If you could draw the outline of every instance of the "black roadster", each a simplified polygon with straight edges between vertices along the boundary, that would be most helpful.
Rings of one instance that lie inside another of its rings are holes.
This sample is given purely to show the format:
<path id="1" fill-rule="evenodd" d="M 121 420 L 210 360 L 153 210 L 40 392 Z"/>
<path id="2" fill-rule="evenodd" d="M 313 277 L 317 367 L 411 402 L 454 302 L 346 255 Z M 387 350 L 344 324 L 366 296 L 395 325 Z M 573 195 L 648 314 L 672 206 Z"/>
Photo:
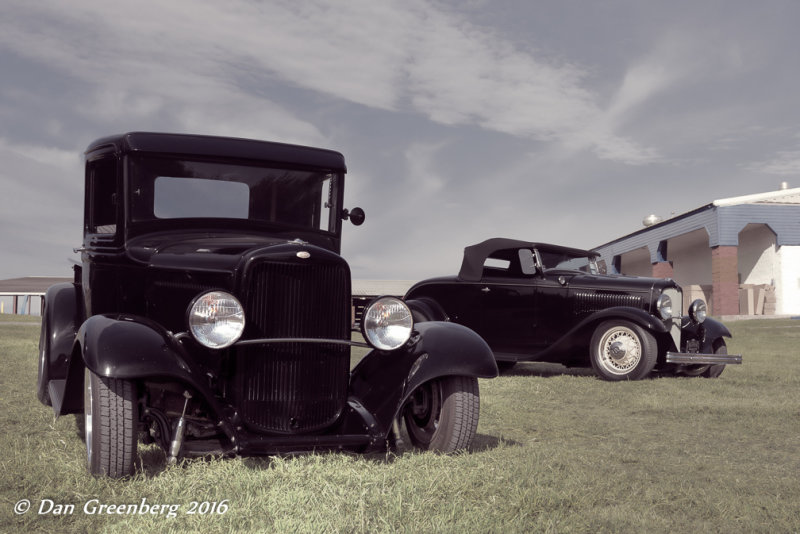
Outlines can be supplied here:
<path id="1" fill-rule="evenodd" d="M 365 219 L 362 209 L 343 210 L 345 163 L 341 153 L 315 148 L 232 138 L 146 133 L 132 133 L 96 140 L 86 151 L 84 238 L 73 282 L 54 286 L 46 292 L 40 346 L 37 397 L 58 414 L 83 413 L 89 471 L 118 478 L 134 472 L 138 438 L 161 445 L 171 462 L 181 455 L 230 454 L 253 455 L 325 449 L 377 450 L 406 435 L 416 447 L 447 452 L 467 447 L 475 435 L 479 410 L 478 377 L 496 377 L 497 367 L 487 344 L 464 326 L 441 321 L 414 325 L 410 310 L 399 298 L 378 298 L 367 307 L 362 320 L 362 333 L 372 349 L 351 371 L 351 346 L 365 344 L 351 341 L 351 276 L 347 262 L 339 256 L 343 219 L 359 224 Z"/>
<path id="2" fill-rule="evenodd" d="M 642 379 L 655 370 L 693 376 L 718 377 L 726 365 L 741 363 L 741 355 L 728 355 L 724 338 L 732 335 L 723 324 L 707 316 L 707 305 L 701 300 L 692 301 L 687 315 L 682 316 L 682 289 L 672 280 L 601 274 L 596 252 L 545 244 L 495 238 L 465 248 L 462 266 L 458 276 L 424 280 L 414 285 L 404 297 L 417 323 L 425 321 L 449 321 L 467 326 L 482 336 L 492 349 L 501 369 L 522 361 L 556 362 L 569 366 L 591 366 L 599 377 L 609 380 Z"/>

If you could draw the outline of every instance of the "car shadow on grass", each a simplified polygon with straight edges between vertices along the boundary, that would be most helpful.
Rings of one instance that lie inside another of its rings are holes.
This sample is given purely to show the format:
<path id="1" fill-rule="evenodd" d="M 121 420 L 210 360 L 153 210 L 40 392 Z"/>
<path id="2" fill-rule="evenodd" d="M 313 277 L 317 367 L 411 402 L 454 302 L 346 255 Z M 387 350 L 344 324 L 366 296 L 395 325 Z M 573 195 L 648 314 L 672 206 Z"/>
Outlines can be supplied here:
<path id="1" fill-rule="evenodd" d="M 404 456 L 424 453 L 426 452 L 416 448 L 409 443 L 407 435 L 403 429 L 404 441 L 398 445 L 385 450 L 366 453 L 343 451 L 307 451 L 264 456 L 243 457 L 242 462 L 245 467 L 255 470 L 273 469 L 276 458 L 289 458 L 314 454 L 321 455 L 335 455 L 344 453 L 375 463 L 389 464 Z M 154 478 L 160 476 L 169 466 L 165 451 L 156 444 L 143 444 L 140 434 L 136 463 L 136 476 L 143 476 L 147 478 Z M 477 434 L 468 449 L 455 454 L 469 454 L 485 452 L 504 446 L 516 446 L 521 444 L 512 440 L 497 437 L 485 434 Z M 220 460 L 225 461 L 232 460 L 235 455 L 209 455 L 193 457 L 181 457 L 178 461 L 178 467 L 189 467 L 195 462 Z M 80 440 L 84 442 L 84 418 L 82 414 L 75 414 L 75 431 Z"/>
<path id="2" fill-rule="evenodd" d="M 314 455 L 324 456 L 329 455 L 334 456 L 342 454 L 346 454 L 356 458 L 360 458 L 371 463 L 382 464 L 390 464 L 405 456 L 420 454 L 426 454 L 426 452 L 415 448 L 405 441 L 402 445 L 388 450 L 365 453 L 342 451 L 311 451 L 263 457 L 247 457 L 242 459 L 242 463 L 249 469 L 258 470 L 273 469 L 277 458 L 286 459 L 299 456 Z M 456 454 L 468 454 L 479 453 L 492 450 L 501 446 L 516 446 L 522 444 L 513 440 L 503 439 L 484 434 L 477 434 L 469 448 Z"/>
<path id="3" fill-rule="evenodd" d="M 591 367 L 567 367 L 563 365 L 554 363 L 532 362 L 520 362 L 509 369 L 501 372 L 499 376 L 536 376 L 541 377 L 570 376 L 596 376 Z"/>
<path id="4" fill-rule="evenodd" d="M 602 381 L 595 373 L 591 367 L 567 367 L 563 365 L 554 363 L 532 362 L 521 362 L 508 369 L 501 371 L 499 376 L 516 377 L 525 377 L 525 376 L 550 378 L 561 376 L 592 377 Z M 673 378 L 680 375 L 676 375 L 675 372 L 668 370 L 655 370 L 639 381 L 653 380 L 661 378 Z"/>

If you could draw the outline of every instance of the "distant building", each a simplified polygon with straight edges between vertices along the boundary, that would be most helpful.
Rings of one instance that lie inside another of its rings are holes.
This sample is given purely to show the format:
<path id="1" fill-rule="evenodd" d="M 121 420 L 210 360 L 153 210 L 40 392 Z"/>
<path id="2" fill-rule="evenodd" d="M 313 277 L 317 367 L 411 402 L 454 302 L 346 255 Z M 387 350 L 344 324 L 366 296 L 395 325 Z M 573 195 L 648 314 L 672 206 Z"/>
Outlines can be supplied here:
<path id="1" fill-rule="evenodd" d="M 646 228 L 597 247 L 610 272 L 643 276 L 667 277 L 675 279 L 685 289 L 684 308 L 696 297 L 704 297 L 709 304 L 710 312 L 715 315 L 800 314 L 800 188 L 784 189 L 778 191 L 718 200 L 689 212 L 664 220 L 651 216 L 645 219 Z"/>
<path id="2" fill-rule="evenodd" d="M 73 278 L 41 277 L 24 277 L 14 279 L 0 280 L 0 313 L 15 314 L 40 315 L 42 309 L 45 293 L 48 287 L 55 284 L 65 282 L 71 282 Z"/>

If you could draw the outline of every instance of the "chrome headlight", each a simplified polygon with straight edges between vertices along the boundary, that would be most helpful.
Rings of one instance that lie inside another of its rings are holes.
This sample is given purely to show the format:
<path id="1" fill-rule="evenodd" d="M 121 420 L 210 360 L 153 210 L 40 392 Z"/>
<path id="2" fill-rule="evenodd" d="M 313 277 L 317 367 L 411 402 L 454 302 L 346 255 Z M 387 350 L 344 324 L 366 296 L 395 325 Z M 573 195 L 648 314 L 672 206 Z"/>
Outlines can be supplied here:
<path id="1" fill-rule="evenodd" d="M 413 321 L 411 312 L 407 305 L 401 300 L 393 297 L 380 297 L 369 304 L 362 315 L 362 333 L 366 341 L 379 350 L 394 350 L 404 345 L 410 338 L 413 326 Z"/>
<path id="2" fill-rule="evenodd" d="M 693 301 L 689 308 L 688 312 L 691 319 L 694 323 L 700 324 L 704 322 L 707 316 L 707 305 L 702 299 L 698 299 Z"/>
<path id="3" fill-rule="evenodd" d="M 245 324 L 244 311 L 239 301 L 231 294 L 221 291 L 211 291 L 199 295 L 191 304 L 188 311 L 188 326 L 193 337 L 201 344 L 209 348 L 218 349 L 229 347 L 239 339 L 243 332 Z"/>
<path id="4" fill-rule="evenodd" d="M 662 293 L 657 300 L 656 307 L 660 316 L 663 320 L 667 320 L 672 318 L 673 314 L 672 305 L 672 301 L 670 297 L 666 294 Z"/>

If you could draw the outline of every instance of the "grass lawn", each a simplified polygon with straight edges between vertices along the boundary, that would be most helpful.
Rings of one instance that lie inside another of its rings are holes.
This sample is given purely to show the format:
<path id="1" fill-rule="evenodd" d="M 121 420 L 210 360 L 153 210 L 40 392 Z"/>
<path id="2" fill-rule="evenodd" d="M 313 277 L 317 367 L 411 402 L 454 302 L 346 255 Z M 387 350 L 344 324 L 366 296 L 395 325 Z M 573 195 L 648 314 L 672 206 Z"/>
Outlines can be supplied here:
<path id="1" fill-rule="evenodd" d="M 744 353 L 744 365 L 728 367 L 719 379 L 656 378 L 637 382 L 611 383 L 596 379 L 586 370 L 569 370 L 553 365 L 522 364 L 495 380 L 481 380 L 481 420 L 472 450 L 451 456 L 411 452 L 366 456 L 338 453 L 271 458 L 236 458 L 187 461 L 168 467 L 160 450 L 140 445 L 141 464 L 134 479 L 118 481 L 92 478 L 85 469 L 85 451 L 73 416 L 54 419 L 51 410 L 39 404 L 35 396 L 38 320 L 1 317 L 0 322 L 0 451 L 0 532 L 482 532 L 800 532 L 800 320 L 758 320 L 733 323 L 729 352 Z M 99 505 L 141 504 L 160 507 L 155 515 L 109 513 Z M 24 498 L 32 503 L 29 512 L 17 516 L 13 508 Z"/>

